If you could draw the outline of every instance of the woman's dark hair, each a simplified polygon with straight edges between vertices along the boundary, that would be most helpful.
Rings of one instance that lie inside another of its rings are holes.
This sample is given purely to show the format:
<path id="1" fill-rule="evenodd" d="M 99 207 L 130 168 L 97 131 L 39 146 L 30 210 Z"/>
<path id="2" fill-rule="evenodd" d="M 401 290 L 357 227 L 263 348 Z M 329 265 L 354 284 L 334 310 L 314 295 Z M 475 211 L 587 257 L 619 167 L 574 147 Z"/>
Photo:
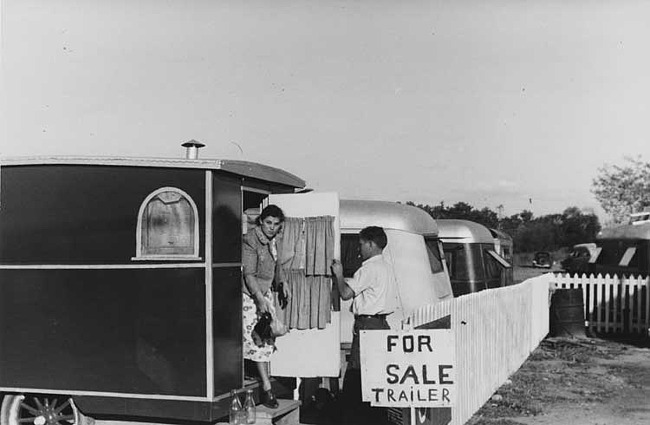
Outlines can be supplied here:
<path id="1" fill-rule="evenodd" d="M 281 208 L 273 204 L 272 204 L 265 207 L 260 214 L 257 220 L 257 225 L 261 224 L 264 219 L 268 217 L 273 217 L 278 218 L 281 223 L 285 221 L 285 216 Z"/>
<path id="2" fill-rule="evenodd" d="M 371 241 L 375 243 L 379 248 L 384 249 L 387 244 L 387 236 L 383 228 L 375 226 L 370 226 L 361 230 L 359 234 L 359 238 L 366 241 Z"/>

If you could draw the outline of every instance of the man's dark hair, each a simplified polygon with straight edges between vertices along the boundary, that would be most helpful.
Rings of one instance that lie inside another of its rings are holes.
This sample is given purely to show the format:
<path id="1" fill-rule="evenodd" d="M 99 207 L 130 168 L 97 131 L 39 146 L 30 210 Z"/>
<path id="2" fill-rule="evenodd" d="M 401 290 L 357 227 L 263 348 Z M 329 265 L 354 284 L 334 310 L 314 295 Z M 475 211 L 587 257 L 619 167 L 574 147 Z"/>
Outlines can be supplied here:
<path id="1" fill-rule="evenodd" d="M 272 204 L 265 207 L 260 214 L 257 220 L 258 224 L 261 224 L 264 219 L 268 217 L 273 217 L 278 218 L 280 222 L 285 222 L 285 216 L 281 208 L 276 205 Z"/>
<path id="2" fill-rule="evenodd" d="M 385 232 L 382 227 L 374 226 L 370 226 L 361 230 L 359 234 L 359 238 L 366 241 L 371 241 L 373 242 L 382 249 L 386 248 L 387 242 L 387 237 Z"/>

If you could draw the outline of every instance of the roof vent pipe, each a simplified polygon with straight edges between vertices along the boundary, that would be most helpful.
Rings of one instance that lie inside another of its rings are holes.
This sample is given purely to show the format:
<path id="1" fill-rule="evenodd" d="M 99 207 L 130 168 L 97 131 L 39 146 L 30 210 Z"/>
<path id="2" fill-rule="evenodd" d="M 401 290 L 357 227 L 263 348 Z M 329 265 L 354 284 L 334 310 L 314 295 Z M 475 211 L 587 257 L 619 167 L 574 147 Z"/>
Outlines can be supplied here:
<path id="1" fill-rule="evenodd" d="M 198 159 L 198 149 L 199 149 L 205 146 L 204 144 L 193 139 L 189 141 L 182 144 L 181 146 L 186 148 L 186 153 L 185 158 L 188 159 Z"/>

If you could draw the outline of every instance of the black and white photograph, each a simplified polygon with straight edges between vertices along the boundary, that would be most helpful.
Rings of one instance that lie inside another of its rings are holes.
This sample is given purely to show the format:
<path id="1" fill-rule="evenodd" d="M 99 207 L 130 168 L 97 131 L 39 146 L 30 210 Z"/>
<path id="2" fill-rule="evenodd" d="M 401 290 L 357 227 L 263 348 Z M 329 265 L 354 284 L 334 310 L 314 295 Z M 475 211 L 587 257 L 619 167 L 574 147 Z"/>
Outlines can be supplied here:
<path id="1" fill-rule="evenodd" d="M 650 424 L 650 2 L 641 0 L 272 0 L 0 0 L 0 425 L 641 425 Z"/>

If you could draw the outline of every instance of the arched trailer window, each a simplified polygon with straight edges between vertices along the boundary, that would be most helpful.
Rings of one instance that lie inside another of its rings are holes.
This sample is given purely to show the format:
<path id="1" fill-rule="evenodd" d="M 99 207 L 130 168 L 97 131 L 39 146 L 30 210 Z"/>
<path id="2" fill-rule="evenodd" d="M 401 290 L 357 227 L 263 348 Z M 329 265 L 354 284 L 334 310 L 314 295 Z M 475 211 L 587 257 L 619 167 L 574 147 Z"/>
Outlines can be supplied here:
<path id="1" fill-rule="evenodd" d="M 139 209 L 136 233 L 136 256 L 132 259 L 137 260 L 200 260 L 199 251 L 198 210 L 195 203 L 189 195 L 180 189 L 172 187 L 163 187 L 153 192 L 145 198 Z"/>

